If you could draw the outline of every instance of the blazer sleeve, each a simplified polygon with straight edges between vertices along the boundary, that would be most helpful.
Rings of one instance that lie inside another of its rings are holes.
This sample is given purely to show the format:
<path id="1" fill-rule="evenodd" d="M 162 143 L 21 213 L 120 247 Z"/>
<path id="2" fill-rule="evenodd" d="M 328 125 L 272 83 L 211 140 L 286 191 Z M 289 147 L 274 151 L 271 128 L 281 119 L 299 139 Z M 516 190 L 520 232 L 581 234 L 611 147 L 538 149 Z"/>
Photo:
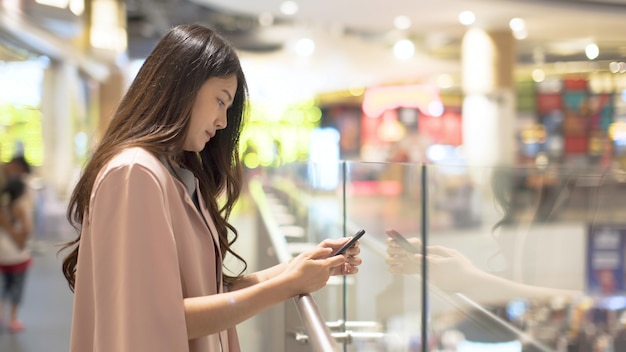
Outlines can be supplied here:
<path id="1" fill-rule="evenodd" d="M 188 344 L 177 249 L 162 183 L 146 166 L 131 164 L 110 170 L 99 183 L 92 196 L 90 212 L 92 267 L 93 290 L 95 298 L 94 351 L 134 352 L 139 351 L 188 351 Z"/>

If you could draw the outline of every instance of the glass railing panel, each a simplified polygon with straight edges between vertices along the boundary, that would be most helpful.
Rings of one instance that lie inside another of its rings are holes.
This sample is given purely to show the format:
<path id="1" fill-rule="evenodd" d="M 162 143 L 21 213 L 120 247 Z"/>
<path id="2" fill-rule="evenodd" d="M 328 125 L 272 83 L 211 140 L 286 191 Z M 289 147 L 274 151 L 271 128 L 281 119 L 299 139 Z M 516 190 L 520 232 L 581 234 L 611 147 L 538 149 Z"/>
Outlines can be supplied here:
<path id="1" fill-rule="evenodd" d="M 343 236 L 342 227 L 342 194 L 341 190 L 342 170 L 341 163 L 333 162 L 324 164 L 308 163 L 291 164 L 266 171 L 263 178 L 264 190 L 276 205 L 277 218 L 281 218 L 283 213 L 287 214 L 281 223 L 281 227 L 290 243 L 309 243 L 316 244 L 325 238 L 338 238 Z"/>
<path id="2" fill-rule="evenodd" d="M 249 190 L 257 209 L 257 219 L 258 245 L 256 269 L 262 269 L 286 261 L 315 246 L 326 237 L 338 238 L 344 236 L 339 225 L 342 215 L 341 193 L 338 189 L 340 176 L 335 174 L 334 182 L 329 181 L 329 172 L 340 170 L 339 166 L 298 164 L 293 164 L 278 168 L 258 170 L 249 183 Z M 256 323 L 264 334 L 262 350 L 283 351 L 328 350 L 328 346 L 336 345 L 334 338 L 330 338 L 330 331 L 326 325 L 326 318 L 320 314 L 320 308 L 311 295 L 295 297 L 293 302 L 274 307 L 255 317 Z M 342 286 L 342 278 L 335 278 L 329 284 L 329 290 L 320 292 L 323 311 L 340 311 L 343 300 L 342 294 L 333 294 L 333 286 Z M 320 185 L 319 177 L 322 173 L 326 177 Z"/>
<path id="3" fill-rule="evenodd" d="M 622 195 L 626 189 L 620 172 L 611 170 L 455 167 L 447 166 L 428 166 L 428 229 L 426 238 L 428 258 L 423 276 L 428 279 L 429 333 L 432 346 L 440 346 L 447 342 L 453 350 L 478 350 L 490 348 L 511 351 L 597 350 L 601 344 L 613 344 L 624 324 L 619 318 L 626 308 L 624 301 L 624 247 L 626 243 L 625 202 Z"/>
<path id="4" fill-rule="evenodd" d="M 357 275 L 347 277 L 345 289 L 344 318 L 346 322 L 345 330 L 350 337 L 350 341 L 345 345 L 346 351 L 413 350 L 420 339 L 422 316 L 421 281 L 401 275 L 391 275 L 386 264 L 386 230 L 394 228 L 407 234 L 418 235 L 422 226 L 421 186 L 422 166 L 415 164 L 369 163 L 350 162 L 346 163 L 345 211 L 348 236 L 362 228 L 367 232 L 360 242 L 362 264 Z"/>
<path id="5" fill-rule="evenodd" d="M 345 237 L 344 219 L 343 188 L 344 177 L 346 168 L 344 163 L 308 163 L 300 166 L 299 173 L 292 173 L 290 179 L 283 179 L 279 182 L 274 182 L 274 187 L 296 201 L 306 215 L 305 221 L 299 224 L 305 231 L 305 239 L 301 241 L 288 241 L 293 256 L 318 244 L 325 239 Z M 332 327 L 334 332 L 339 332 L 335 327 L 343 321 L 344 301 L 344 287 L 349 278 L 340 276 L 335 276 L 330 279 L 326 287 L 313 294 L 319 312 Z"/>
<path id="6" fill-rule="evenodd" d="M 345 167 L 344 163 L 303 163 L 286 165 L 279 168 L 261 170 L 254 178 L 260 181 L 266 198 L 269 199 L 271 216 L 278 221 L 276 232 L 281 234 L 283 243 L 290 258 L 316 246 L 326 238 L 340 238 L 345 236 L 344 221 L 343 187 Z M 344 295 L 343 290 L 345 278 L 341 276 L 331 278 L 327 286 L 313 295 L 317 309 L 330 326 L 336 326 L 343 318 Z M 287 305 L 285 320 L 288 336 L 295 332 L 301 340 L 307 340 L 306 345 L 313 346 L 316 341 L 311 341 L 305 330 L 308 317 L 303 317 L 301 311 L 294 315 L 289 309 L 292 305 Z M 277 251 L 275 247 L 272 252 Z"/>
<path id="7" fill-rule="evenodd" d="M 361 241 L 363 263 L 357 275 L 333 278 L 326 287 L 313 295 L 322 315 L 347 351 L 378 350 L 470 350 L 529 351 L 592 350 L 608 344 L 616 351 L 620 350 L 625 313 L 626 219 L 625 175 L 618 170 L 508 168 L 345 162 L 334 166 L 305 164 L 276 169 L 263 175 L 263 188 L 286 205 L 289 212 L 295 214 L 296 223 L 277 227 L 300 226 L 304 234 L 301 238 L 285 237 L 284 242 L 290 255 L 296 255 L 298 246 L 315 245 L 325 238 L 348 236 L 362 228 L 368 231 Z M 427 243 L 427 257 L 413 257 L 388 244 L 386 232 L 391 229 L 407 238 L 421 251 L 420 243 Z M 303 324 L 292 316 L 285 321 L 287 331 Z"/>

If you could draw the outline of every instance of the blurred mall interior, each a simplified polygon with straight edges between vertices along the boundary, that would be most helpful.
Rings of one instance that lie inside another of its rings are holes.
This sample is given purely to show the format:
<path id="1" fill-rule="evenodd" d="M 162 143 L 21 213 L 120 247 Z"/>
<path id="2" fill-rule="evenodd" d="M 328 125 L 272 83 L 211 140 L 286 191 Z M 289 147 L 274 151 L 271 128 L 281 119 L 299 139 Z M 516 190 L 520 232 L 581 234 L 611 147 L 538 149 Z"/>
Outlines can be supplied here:
<path id="1" fill-rule="evenodd" d="M 143 59 L 171 26 L 198 22 L 218 30 L 238 49 L 250 89 L 250 114 L 241 141 L 241 153 L 250 183 L 232 219 L 246 239 L 236 245 L 251 258 L 251 269 L 272 263 L 259 258 L 269 254 L 281 262 L 275 240 L 278 235 L 292 254 L 323 238 L 348 236 L 357 228 L 365 228 L 370 235 L 363 238 L 366 282 L 346 278 L 315 296 L 324 320 L 341 322 L 331 330 L 345 351 L 625 351 L 626 269 L 626 204 L 618 194 L 626 190 L 626 0 L 444 0 L 434 1 L 284 0 L 0 0 L 0 164 L 21 153 L 32 164 L 38 181 L 38 225 L 31 244 L 36 260 L 27 284 L 23 316 L 27 329 L 18 335 L 0 329 L 0 351 L 65 351 L 68 347 L 72 296 L 62 278 L 56 244 L 76 236 L 65 220 L 65 203 L 86 159 Z M 469 294 L 450 297 L 419 278 L 436 278 L 439 272 L 406 277 L 390 276 L 385 263 L 386 229 L 392 228 L 431 244 L 450 247 L 469 258 L 476 267 L 521 286 L 503 303 L 484 302 Z M 246 351 L 310 351 L 314 335 L 295 343 L 290 326 L 302 323 L 288 306 L 241 325 Z M 526 285 L 579 291 L 578 301 L 534 300 L 523 296 Z M 505 207 L 494 206 L 500 199 L 491 179 L 506 185 Z M 481 329 L 469 327 L 464 321 L 477 321 Z"/>

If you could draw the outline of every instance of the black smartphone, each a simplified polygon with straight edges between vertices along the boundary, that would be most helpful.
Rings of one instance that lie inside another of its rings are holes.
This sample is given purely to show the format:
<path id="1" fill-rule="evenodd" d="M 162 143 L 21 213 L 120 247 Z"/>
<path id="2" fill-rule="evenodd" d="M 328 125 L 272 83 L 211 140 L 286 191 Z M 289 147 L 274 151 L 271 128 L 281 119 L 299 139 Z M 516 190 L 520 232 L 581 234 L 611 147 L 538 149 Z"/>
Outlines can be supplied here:
<path id="1" fill-rule="evenodd" d="M 396 231 L 394 230 L 388 230 L 387 229 L 386 234 L 399 244 L 402 247 L 406 250 L 412 253 L 419 254 L 421 253 L 419 249 L 412 244 L 402 235 Z"/>
<path id="2" fill-rule="evenodd" d="M 335 252 L 332 256 L 334 256 L 342 254 L 349 248 L 360 238 L 365 234 L 365 230 L 361 229 L 356 233 L 352 236 L 351 240 L 350 240 Z"/>

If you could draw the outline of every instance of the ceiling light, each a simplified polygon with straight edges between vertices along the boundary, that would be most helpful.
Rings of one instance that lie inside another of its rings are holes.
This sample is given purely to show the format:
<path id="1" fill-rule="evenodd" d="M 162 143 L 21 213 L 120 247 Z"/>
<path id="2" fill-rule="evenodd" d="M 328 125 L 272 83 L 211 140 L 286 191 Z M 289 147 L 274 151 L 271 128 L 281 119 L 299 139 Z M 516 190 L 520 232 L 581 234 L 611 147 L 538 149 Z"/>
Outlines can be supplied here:
<path id="1" fill-rule="evenodd" d="M 611 71 L 611 73 L 622 73 L 626 72 L 626 63 L 625 63 L 622 61 L 618 62 L 614 61 L 609 64 L 609 68 Z M 626 92 L 626 90 L 623 91 Z"/>
<path id="2" fill-rule="evenodd" d="M 393 48 L 394 55 L 399 59 L 404 60 L 410 59 L 414 55 L 415 49 L 413 42 L 407 39 L 404 39 L 397 41 Z"/>
<path id="3" fill-rule="evenodd" d="M 315 43 L 312 39 L 306 38 L 302 38 L 297 41 L 295 45 L 295 49 L 296 53 L 300 56 L 310 56 L 314 53 L 315 49 Z"/>
<path id="4" fill-rule="evenodd" d="M 67 8 L 68 4 L 69 4 L 69 0 L 36 0 L 35 2 L 42 5 L 50 6 L 63 9 Z"/>
<path id="5" fill-rule="evenodd" d="M 297 13 L 299 9 L 298 4 L 294 1 L 285 1 L 281 3 L 280 8 L 281 13 L 282 13 L 286 15 L 293 15 Z"/>
<path id="6" fill-rule="evenodd" d="M 514 38 L 521 40 L 526 39 L 528 35 L 526 27 L 525 22 L 523 19 L 519 18 L 514 18 L 509 21 L 509 26 L 511 29 L 513 33 Z"/>
<path id="7" fill-rule="evenodd" d="M 588 44 L 585 48 L 585 53 L 588 59 L 591 60 L 592 60 L 596 59 L 599 55 L 599 49 L 597 45 L 593 43 L 592 44 Z"/>
<path id="8" fill-rule="evenodd" d="M 539 69 L 536 69 L 532 71 L 532 77 L 533 81 L 539 83 L 539 82 L 543 82 L 545 79 L 545 73 L 543 70 Z"/>
<path id="9" fill-rule="evenodd" d="M 613 73 L 618 73 L 620 70 L 620 63 L 614 61 L 609 64 L 609 68 L 612 74 Z"/>
<path id="10" fill-rule="evenodd" d="M 409 29 L 411 27 L 412 23 L 410 18 L 402 15 L 400 16 L 395 17 L 394 22 L 394 26 L 396 29 L 403 30 Z"/>
<path id="11" fill-rule="evenodd" d="M 475 14 L 471 11 L 464 11 L 459 14 L 458 18 L 460 23 L 466 26 L 468 26 L 474 23 L 476 19 Z"/>
<path id="12" fill-rule="evenodd" d="M 69 3 L 69 8 L 71 12 L 77 16 L 81 16 L 84 12 L 85 8 L 84 7 L 84 1 L 82 0 L 70 0 Z"/>
<path id="13" fill-rule="evenodd" d="M 520 31 L 525 30 L 526 27 L 525 24 L 524 20 L 520 18 L 512 18 L 509 23 L 509 27 L 514 31 Z"/>
<path id="14" fill-rule="evenodd" d="M 513 35 L 515 39 L 520 40 L 526 39 L 528 36 L 528 32 L 524 29 L 525 30 L 513 31 Z"/>

